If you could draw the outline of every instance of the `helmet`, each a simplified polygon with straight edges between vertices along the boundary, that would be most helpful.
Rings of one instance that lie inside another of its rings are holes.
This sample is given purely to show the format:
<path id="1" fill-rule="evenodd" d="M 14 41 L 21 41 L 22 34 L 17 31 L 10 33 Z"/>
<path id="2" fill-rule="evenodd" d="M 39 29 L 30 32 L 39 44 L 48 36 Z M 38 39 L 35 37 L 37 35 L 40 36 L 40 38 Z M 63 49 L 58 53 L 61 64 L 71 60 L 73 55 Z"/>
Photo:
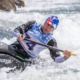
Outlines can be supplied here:
<path id="1" fill-rule="evenodd" d="M 52 25 L 54 29 L 56 29 L 59 23 L 59 21 L 58 17 L 54 16 L 50 16 L 52 17 L 48 17 L 46 20 L 47 23 Z"/>

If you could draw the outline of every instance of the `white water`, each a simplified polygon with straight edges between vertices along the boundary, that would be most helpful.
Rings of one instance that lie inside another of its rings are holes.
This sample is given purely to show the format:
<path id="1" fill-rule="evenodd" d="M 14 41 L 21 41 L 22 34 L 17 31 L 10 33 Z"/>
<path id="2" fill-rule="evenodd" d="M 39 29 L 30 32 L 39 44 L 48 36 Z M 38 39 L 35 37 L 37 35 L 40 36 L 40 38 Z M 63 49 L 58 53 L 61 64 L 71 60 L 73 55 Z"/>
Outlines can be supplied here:
<path id="1" fill-rule="evenodd" d="M 0 69 L 0 75 L 1 73 L 0 80 L 80 80 L 80 47 L 80 14 L 79 10 L 76 10 L 80 8 L 79 0 L 46 0 L 24 0 L 26 3 L 26 7 L 18 9 L 18 11 L 14 13 L 13 11 L 6 13 L 1 11 L 0 14 L 0 29 L 8 31 L 11 31 L 16 27 L 24 23 L 25 23 L 30 20 L 35 20 L 42 23 L 43 24 L 48 16 L 55 15 L 60 19 L 60 22 L 58 27 L 53 33 L 54 38 L 57 40 L 58 48 L 63 50 L 67 49 L 72 51 L 72 52 L 77 54 L 77 56 L 71 56 L 68 60 L 63 63 L 58 64 L 54 63 L 54 62 L 50 57 L 48 50 L 44 51 L 40 54 L 40 56 L 43 60 L 42 61 L 38 61 L 39 64 L 26 67 L 26 68 L 23 72 L 17 71 L 14 73 L 5 73 L 11 68 L 4 68 Z M 2 33 L 3 38 L 0 37 L 0 41 L 5 42 L 8 44 L 9 44 L 15 41 L 16 38 L 10 38 L 10 40 L 8 40 Z M 75 8 L 76 7 L 78 8 Z M 62 53 L 61 54 L 62 56 Z"/>

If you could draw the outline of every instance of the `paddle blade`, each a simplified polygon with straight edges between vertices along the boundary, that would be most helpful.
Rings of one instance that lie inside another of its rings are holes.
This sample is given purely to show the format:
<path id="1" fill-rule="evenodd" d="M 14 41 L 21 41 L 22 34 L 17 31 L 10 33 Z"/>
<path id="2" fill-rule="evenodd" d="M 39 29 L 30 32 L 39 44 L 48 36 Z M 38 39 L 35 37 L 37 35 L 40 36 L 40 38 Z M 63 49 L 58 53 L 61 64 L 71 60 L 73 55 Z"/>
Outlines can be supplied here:
<path id="1" fill-rule="evenodd" d="M 76 56 L 78 54 L 72 53 L 71 54 L 72 56 Z"/>

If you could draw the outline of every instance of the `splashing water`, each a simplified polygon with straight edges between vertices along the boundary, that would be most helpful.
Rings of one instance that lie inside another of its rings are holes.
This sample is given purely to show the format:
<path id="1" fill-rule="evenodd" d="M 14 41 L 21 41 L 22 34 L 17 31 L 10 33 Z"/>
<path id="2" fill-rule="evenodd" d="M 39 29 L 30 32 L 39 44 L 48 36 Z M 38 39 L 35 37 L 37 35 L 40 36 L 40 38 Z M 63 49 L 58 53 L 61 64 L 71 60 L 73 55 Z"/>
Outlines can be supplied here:
<path id="1" fill-rule="evenodd" d="M 12 30 L 18 26 L 31 20 L 35 20 L 44 24 L 46 18 L 49 16 L 54 15 L 59 17 L 60 21 L 58 28 L 53 32 L 53 36 L 56 40 L 59 48 L 63 50 L 67 49 L 72 51 L 72 52 L 77 54 L 77 56 L 76 57 L 72 56 L 66 61 L 62 63 L 58 64 L 54 63 L 54 62 L 51 58 L 49 54 L 49 51 L 47 50 L 41 52 L 40 56 L 42 60 L 37 62 L 39 63 L 38 64 L 26 67 L 26 68 L 23 72 L 19 71 L 17 71 L 13 73 L 5 73 L 11 68 L 4 68 L 0 69 L 0 74 L 4 75 L 2 76 L 0 76 L 0 80 L 79 80 L 80 78 L 79 73 L 80 75 L 80 26 L 79 28 L 80 22 L 80 5 L 79 0 L 46 0 L 24 0 L 26 6 L 21 8 L 18 8 L 16 12 L 10 11 L 11 12 L 6 12 L 0 11 L 0 41 L 5 42 L 8 44 L 10 44 L 16 40 L 16 39 L 11 33 Z M 61 54 L 62 56 L 62 53 Z"/>

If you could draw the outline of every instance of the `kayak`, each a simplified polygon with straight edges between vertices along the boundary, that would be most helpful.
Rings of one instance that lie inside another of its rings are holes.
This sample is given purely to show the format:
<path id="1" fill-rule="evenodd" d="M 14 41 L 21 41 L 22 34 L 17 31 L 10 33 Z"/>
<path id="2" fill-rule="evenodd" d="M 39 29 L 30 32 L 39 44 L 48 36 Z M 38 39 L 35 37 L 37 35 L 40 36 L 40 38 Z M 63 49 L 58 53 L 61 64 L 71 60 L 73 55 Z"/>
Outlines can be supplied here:
<path id="1" fill-rule="evenodd" d="M 7 67 L 13 68 L 16 67 L 14 68 L 19 70 L 20 69 L 24 70 L 27 65 L 31 65 L 32 61 L 31 57 L 30 60 L 27 54 L 23 52 L 23 53 L 19 51 L 21 50 L 17 49 L 18 47 L 17 46 L 19 45 L 20 46 L 18 42 L 18 44 L 15 42 L 17 44 L 13 44 L 7 45 L 6 43 L 0 42 L 0 68 Z"/>

